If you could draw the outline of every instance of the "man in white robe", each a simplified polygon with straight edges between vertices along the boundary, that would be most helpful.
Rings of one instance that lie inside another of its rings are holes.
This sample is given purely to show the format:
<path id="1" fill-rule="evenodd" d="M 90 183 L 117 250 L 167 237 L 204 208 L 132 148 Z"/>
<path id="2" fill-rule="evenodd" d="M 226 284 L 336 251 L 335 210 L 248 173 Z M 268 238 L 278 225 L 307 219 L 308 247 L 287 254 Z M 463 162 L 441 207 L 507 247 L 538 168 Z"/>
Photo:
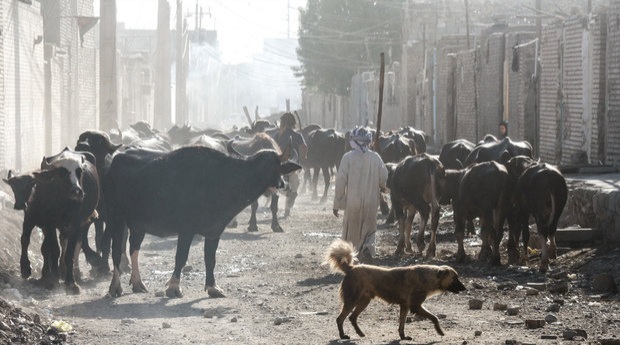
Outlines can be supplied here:
<path id="1" fill-rule="evenodd" d="M 378 154 L 368 148 L 373 136 L 370 131 L 363 127 L 354 129 L 351 134 L 350 141 L 352 149 L 343 156 L 337 172 L 333 210 L 334 216 L 339 217 L 339 210 L 344 210 L 342 239 L 351 242 L 360 254 L 360 258 L 362 262 L 370 263 L 375 253 L 375 235 L 377 227 L 377 210 L 379 205 L 380 189 L 385 189 L 388 172 L 384 163 Z"/>

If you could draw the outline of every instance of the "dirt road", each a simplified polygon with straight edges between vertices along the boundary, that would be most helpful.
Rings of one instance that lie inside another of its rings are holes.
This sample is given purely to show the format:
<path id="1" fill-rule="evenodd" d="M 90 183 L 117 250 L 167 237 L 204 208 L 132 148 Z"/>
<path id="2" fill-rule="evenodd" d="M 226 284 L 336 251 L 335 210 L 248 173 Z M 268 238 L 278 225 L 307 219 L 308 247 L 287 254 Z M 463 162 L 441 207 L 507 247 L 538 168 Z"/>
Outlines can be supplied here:
<path id="1" fill-rule="evenodd" d="M 85 275 L 80 296 L 67 296 L 61 288 L 49 293 L 17 278 L 6 279 L 0 290 L 5 298 L 29 311 L 39 313 L 44 323 L 63 319 L 74 327 L 75 333 L 69 335 L 66 344 L 299 344 L 506 344 L 510 343 L 551 344 L 565 343 L 566 330 L 583 330 L 590 341 L 620 341 L 620 305 L 617 295 L 596 294 L 591 287 L 592 277 L 599 272 L 611 272 L 617 278 L 620 271 L 620 251 L 602 247 L 565 250 L 549 276 L 536 273 L 536 260 L 531 263 L 530 268 L 508 267 L 493 268 L 475 261 L 460 265 L 453 264 L 455 249 L 451 216 L 441 220 L 437 259 L 428 260 L 418 254 L 401 258 L 393 258 L 398 232 L 394 227 L 380 229 L 378 235 L 378 264 L 392 266 L 420 263 L 447 264 L 456 268 L 468 290 L 461 295 L 446 294 L 429 299 L 424 306 L 439 317 L 446 336 L 437 335 L 431 322 L 411 317 L 405 328 L 414 341 L 400 341 L 397 330 L 398 307 L 374 300 L 358 320 L 366 338 L 358 338 L 349 322 L 345 321 L 345 330 L 353 339 L 349 341 L 339 341 L 335 320 L 339 312 L 338 289 L 342 276 L 330 272 L 322 263 L 325 249 L 340 233 L 340 220 L 331 215 L 331 204 L 317 204 L 305 194 L 300 197 L 291 217 L 281 221 L 285 233 L 273 233 L 269 228 L 269 211 L 265 208 L 259 208 L 259 233 L 248 233 L 245 228 L 250 214 L 246 211 L 240 215 L 238 228 L 225 230 L 217 254 L 216 281 L 226 294 L 226 298 L 210 299 L 204 290 L 204 268 L 201 238 L 195 238 L 182 279 L 184 298 L 170 299 L 163 296 L 164 287 L 172 272 L 176 239 L 146 236 L 141 253 L 141 272 L 150 293 L 134 294 L 128 284 L 128 274 L 121 277 L 125 294 L 116 300 L 106 296 L 110 278 L 92 279 L 82 258 L 81 267 Z M 12 210 L 3 210 L 4 220 L 2 224 L 7 234 L 19 234 L 19 215 Z M 525 319 L 546 319 L 551 322 L 538 329 L 526 329 Z M 478 238 L 467 238 L 466 251 L 472 258 L 477 251 Z M 518 308 L 516 315 L 508 315 L 506 311 L 493 310 L 494 302 Z M 557 283 L 567 283 L 568 291 L 562 295 L 548 290 Z M 528 283 L 548 283 L 537 295 L 526 287 Z M 482 310 L 471 310 L 468 303 L 472 299 L 483 300 Z M 38 247 L 33 244 L 31 258 L 38 256 Z M 4 263 L 17 270 L 18 260 L 15 256 L 14 263 Z M 577 341 L 584 333 L 574 333 Z"/>

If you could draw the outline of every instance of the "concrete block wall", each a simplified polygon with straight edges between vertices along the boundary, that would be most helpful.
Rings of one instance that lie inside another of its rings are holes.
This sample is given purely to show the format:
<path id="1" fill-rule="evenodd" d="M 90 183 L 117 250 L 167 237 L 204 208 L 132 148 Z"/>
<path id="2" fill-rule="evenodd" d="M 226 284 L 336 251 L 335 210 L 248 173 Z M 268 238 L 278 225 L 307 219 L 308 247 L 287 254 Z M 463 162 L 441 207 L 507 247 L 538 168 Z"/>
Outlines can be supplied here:
<path id="1" fill-rule="evenodd" d="M 437 129 L 438 147 L 446 143 L 455 139 L 454 109 L 455 95 L 455 81 L 454 79 L 456 67 L 456 53 L 466 49 L 466 38 L 462 36 L 444 36 L 439 42 L 437 46 L 436 79 L 436 95 Z"/>
<path id="2" fill-rule="evenodd" d="M 43 44 L 33 45 L 34 39 L 43 34 L 43 23 L 40 11 L 40 5 L 37 1 L 30 4 L 17 1 L 3 2 L 1 15 L 3 26 L 0 53 L 2 57 L 2 77 L 1 81 L 3 98 L 0 111 L 0 145 L 3 149 L 0 159 L 0 167 L 6 169 L 28 170 L 39 165 L 41 158 L 44 154 L 44 122 L 43 115 L 44 81 Z"/>
<path id="3" fill-rule="evenodd" d="M 503 105 L 503 80 L 505 45 L 505 40 L 504 33 L 492 33 L 486 40 L 481 48 L 479 63 L 479 77 L 477 78 L 479 97 L 478 103 L 479 111 L 478 132 L 481 137 L 488 134 L 498 135 L 498 127 L 499 123 L 502 119 Z"/>
<path id="4" fill-rule="evenodd" d="M 475 77 L 477 60 L 477 53 L 474 49 L 470 51 L 462 52 L 457 54 L 456 63 L 455 79 L 456 89 L 456 105 L 455 112 L 456 122 L 456 137 L 466 139 L 473 142 L 478 142 L 477 127 L 477 97 Z"/>
<path id="5" fill-rule="evenodd" d="M 604 138 L 603 147 L 605 155 L 605 163 L 609 164 L 620 165 L 620 1 L 612 1 L 610 4 L 607 31 L 606 62 L 606 90 L 607 106 L 605 110 L 604 133 Z"/>
<path id="6" fill-rule="evenodd" d="M 78 33 L 78 39 L 74 39 L 74 46 L 78 60 L 76 64 L 77 82 L 77 117 L 79 120 L 77 127 L 77 136 L 69 139 L 75 141 L 81 132 L 85 130 L 97 128 L 99 123 L 99 90 L 98 76 L 99 74 L 99 53 L 98 49 L 95 45 L 95 35 L 96 31 L 93 27 L 89 32 L 84 35 L 84 41 L 81 46 Z M 82 0 L 77 2 L 78 6 L 77 11 L 78 15 L 83 16 L 94 16 L 94 0 Z M 78 31 L 75 21 L 74 24 L 73 23 Z"/>
<path id="7" fill-rule="evenodd" d="M 505 107 L 509 124 L 509 136 L 514 140 L 525 140 L 529 142 L 533 145 L 537 144 L 535 123 L 536 121 L 536 87 L 535 72 L 539 77 L 541 70 L 535 66 L 537 62 L 536 58 L 537 44 L 535 33 L 521 32 L 513 32 L 506 35 L 505 55 L 508 69 L 506 85 L 508 89 L 507 105 Z"/>
<path id="8" fill-rule="evenodd" d="M 407 71 L 406 75 L 407 81 L 407 88 L 403 90 L 405 94 L 405 98 L 407 103 L 406 108 L 406 113 L 403 118 L 403 122 L 405 125 L 412 126 L 417 128 L 420 124 L 419 113 L 420 115 L 419 107 L 422 100 L 422 97 L 419 91 L 419 84 L 422 80 L 422 72 L 424 60 L 423 51 L 423 46 L 421 42 L 419 42 L 406 46 L 407 52 L 407 58 L 405 71 Z"/>

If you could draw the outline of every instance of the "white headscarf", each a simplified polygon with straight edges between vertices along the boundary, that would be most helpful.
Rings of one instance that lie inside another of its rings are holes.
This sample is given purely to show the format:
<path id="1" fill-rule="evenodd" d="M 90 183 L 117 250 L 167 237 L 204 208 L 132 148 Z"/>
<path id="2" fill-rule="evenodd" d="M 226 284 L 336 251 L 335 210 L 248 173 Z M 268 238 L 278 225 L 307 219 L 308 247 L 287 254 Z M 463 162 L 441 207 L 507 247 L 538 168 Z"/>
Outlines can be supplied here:
<path id="1" fill-rule="evenodd" d="M 353 150 L 362 153 L 366 152 L 370 149 L 368 146 L 372 140 L 372 134 L 369 130 L 364 127 L 357 127 L 352 130 L 350 137 L 350 144 Z"/>

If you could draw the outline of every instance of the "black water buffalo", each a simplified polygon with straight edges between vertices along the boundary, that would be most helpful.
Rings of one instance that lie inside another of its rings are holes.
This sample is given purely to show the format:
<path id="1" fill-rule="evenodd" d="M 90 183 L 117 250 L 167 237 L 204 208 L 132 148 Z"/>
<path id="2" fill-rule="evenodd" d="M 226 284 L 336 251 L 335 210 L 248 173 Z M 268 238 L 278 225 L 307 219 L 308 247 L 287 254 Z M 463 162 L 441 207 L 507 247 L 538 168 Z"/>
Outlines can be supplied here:
<path id="1" fill-rule="evenodd" d="M 466 221 L 479 217 L 481 226 L 481 235 L 483 243 L 478 257 L 482 260 L 487 259 L 491 254 L 491 264 L 500 265 L 499 247 L 503 234 L 503 225 L 505 220 L 507 208 L 510 200 L 508 187 L 509 177 L 506 168 L 497 162 L 478 163 L 461 170 L 445 170 L 445 177 L 440 180 L 442 198 L 452 201 L 454 214 L 455 230 L 458 246 L 457 261 L 462 261 L 466 258 L 463 244 Z"/>
<path id="2" fill-rule="evenodd" d="M 393 210 L 398 223 L 400 236 L 396 252 L 397 256 L 402 254 L 404 250 L 412 254 L 411 237 L 412 225 L 416 211 L 420 213 L 421 223 L 416 243 L 421 254 L 425 248 L 424 235 L 429 216 L 432 216 L 431 229 L 431 240 L 427 252 L 428 257 L 435 257 L 436 239 L 436 233 L 439 215 L 438 190 L 438 179 L 443 178 L 445 171 L 439 160 L 423 152 L 423 154 L 407 157 L 397 165 L 392 174 L 389 187 Z"/>
<path id="3" fill-rule="evenodd" d="M 257 153 L 262 150 L 272 150 L 279 153 L 281 151 L 277 143 L 268 134 L 260 133 L 248 139 L 230 141 L 230 147 L 234 148 L 234 153 L 240 154 L 244 157 L 249 157 Z M 271 201 L 270 208 L 272 215 L 271 229 L 275 232 L 283 232 L 283 230 L 279 223 L 277 214 L 278 212 L 279 194 L 274 190 L 265 191 L 265 196 L 270 197 Z M 253 232 L 258 231 L 257 219 L 256 215 L 258 208 L 258 199 L 256 199 L 251 201 L 251 214 L 247 230 Z"/>
<path id="4" fill-rule="evenodd" d="M 321 126 L 316 124 L 312 124 L 305 127 L 301 128 L 299 132 L 302 136 L 308 147 L 308 151 L 310 151 L 310 147 L 309 138 L 310 134 L 314 131 L 322 128 Z M 306 185 L 311 183 L 311 176 L 312 172 L 310 168 L 306 166 L 305 161 L 302 160 L 302 164 L 304 173 L 304 179 L 303 184 L 300 189 L 305 192 L 306 190 Z M 346 142 L 345 145 L 346 147 Z"/>
<path id="5" fill-rule="evenodd" d="M 90 152 L 95 158 L 97 172 L 100 177 L 104 175 L 108 168 L 113 153 L 123 145 L 121 144 L 116 145 L 111 142 L 108 134 L 104 132 L 96 130 L 90 130 L 80 134 L 75 147 L 76 151 Z M 97 209 L 99 217 L 94 221 L 95 229 L 95 239 L 96 249 L 99 254 L 103 252 L 104 225 L 107 215 L 105 208 L 105 196 L 101 194 Z"/>
<path id="6" fill-rule="evenodd" d="M 378 136 L 378 144 L 376 148 L 377 152 L 385 163 L 398 163 L 406 157 L 416 154 L 415 147 L 415 143 L 412 139 L 397 133 L 392 134 L 382 135 Z"/>
<path id="7" fill-rule="evenodd" d="M 307 170 L 314 169 L 314 174 L 312 180 L 312 199 L 314 200 L 318 198 L 317 186 L 319 171 L 322 170 L 324 181 L 324 190 L 320 202 L 326 202 L 331 178 L 330 169 L 335 166 L 337 168 L 345 152 L 345 136 L 341 133 L 333 129 L 317 129 L 309 133 L 307 141 L 308 149 L 307 158 L 303 165 Z"/>
<path id="8" fill-rule="evenodd" d="M 533 216 L 536 222 L 542 253 L 542 257 L 539 270 L 545 273 L 549 267 L 549 258 L 555 259 L 556 253 L 555 234 L 558 222 L 567 200 L 568 190 L 565 179 L 559 170 L 554 166 L 544 163 L 540 163 L 524 156 L 517 156 L 509 160 L 507 166 L 512 179 L 516 179 L 516 184 L 513 191 L 513 198 L 515 213 L 510 225 L 510 237 L 508 243 L 509 256 L 512 262 L 518 261 L 518 244 L 520 235 L 523 235 L 523 263 L 527 265 L 527 249 L 529 241 L 529 229 L 528 225 L 529 215 Z"/>
<path id="9" fill-rule="evenodd" d="M 508 137 L 507 137 L 499 141 L 491 142 L 476 146 L 466 159 L 464 166 L 468 166 L 474 163 L 478 163 L 490 161 L 505 163 L 511 158 L 515 156 L 521 155 L 533 158 L 532 153 L 532 145 L 526 141 L 518 142 L 514 142 Z"/>
<path id="10" fill-rule="evenodd" d="M 414 154 L 419 154 L 425 152 L 427 148 L 426 141 L 426 135 L 423 131 L 414 129 L 414 128 L 409 126 L 401 129 L 398 133 L 408 138 L 412 139 L 414 144 L 413 147 Z"/>
<path id="11" fill-rule="evenodd" d="M 21 175 L 16 175 L 9 169 L 7 178 L 2 180 L 10 186 L 14 195 L 15 202 L 14 205 L 14 210 L 25 210 L 27 207 L 29 199 L 35 184 L 35 180 L 34 176 L 30 173 Z"/>
<path id="12" fill-rule="evenodd" d="M 119 275 L 122 229 L 126 223 L 130 230 L 130 251 L 132 263 L 132 272 L 130 280 L 134 292 L 147 291 L 141 279 L 138 264 L 138 254 L 145 232 L 160 236 L 178 234 L 178 240 L 174 271 L 167 285 L 166 296 L 181 297 L 180 273 L 186 262 L 193 237 L 199 233 L 205 237 L 204 252 L 206 276 L 205 288 L 212 297 L 224 296 L 216 285 L 214 276 L 215 256 L 220 237 L 226 226 L 236 215 L 266 191 L 283 185 L 282 175 L 300 169 L 299 165 L 287 161 L 288 152 L 281 154 L 271 150 L 263 150 L 245 159 L 236 158 L 208 148 L 194 146 L 181 148 L 169 153 L 164 153 L 139 149 L 131 149 L 114 157 L 109 171 L 104 180 L 104 187 L 110 212 L 109 220 L 113 235 L 113 255 L 114 271 L 109 290 L 111 296 L 120 296 L 122 292 Z"/>
<path id="13" fill-rule="evenodd" d="M 110 132 L 110 141 L 123 143 L 123 145 L 137 147 L 153 150 L 165 151 L 167 152 L 172 150 L 172 146 L 170 136 L 166 133 L 159 133 L 158 131 L 151 129 L 150 125 L 144 122 L 138 122 L 131 125 L 127 130 L 123 131 L 119 129 Z"/>
<path id="14" fill-rule="evenodd" d="M 451 142 L 445 144 L 440 151 L 439 160 L 441 162 L 445 169 L 461 169 L 464 167 L 464 163 L 469 155 L 474 149 L 475 145 L 467 140 L 463 139 L 458 139 Z"/>
<path id="15" fill-rule="evenodd" d="M 30 236 L 34 227 L 38 226 L 43 230 L 44 238 L 41 250 L 43 255 L 44 263 L 41 281 L 47 285 L 55 285 L 58 281 L 60 273 L 64 271 L 65 287 L 68 293 L 79 293 L 80 289 L 75 281 L 74 270 L 74 258 L 96 213 L 96 208 L 99 201 L 99 179 L 94 163 L 94 157 L 88 152 L 77 152 L 66 149 L 57 155 L 43 159 L 44 170 L 33 172 L 35 184 L 25 211 L 22 236 L 22 255 L 20 261 L 22 277 L 29 277 L 31 273 L 30 262 L 27 254 Z M 61 238 L 67 241 L 66 250 L 63 261 L 64 267 L 59 271 L 58 265 L 60 252 L 56 238 L 56 228 L 60 231 Z M 87 259 L 94 267 L 101 263 L 96 261 L 91 249 L 85 244 L 84 248 Z"/>

